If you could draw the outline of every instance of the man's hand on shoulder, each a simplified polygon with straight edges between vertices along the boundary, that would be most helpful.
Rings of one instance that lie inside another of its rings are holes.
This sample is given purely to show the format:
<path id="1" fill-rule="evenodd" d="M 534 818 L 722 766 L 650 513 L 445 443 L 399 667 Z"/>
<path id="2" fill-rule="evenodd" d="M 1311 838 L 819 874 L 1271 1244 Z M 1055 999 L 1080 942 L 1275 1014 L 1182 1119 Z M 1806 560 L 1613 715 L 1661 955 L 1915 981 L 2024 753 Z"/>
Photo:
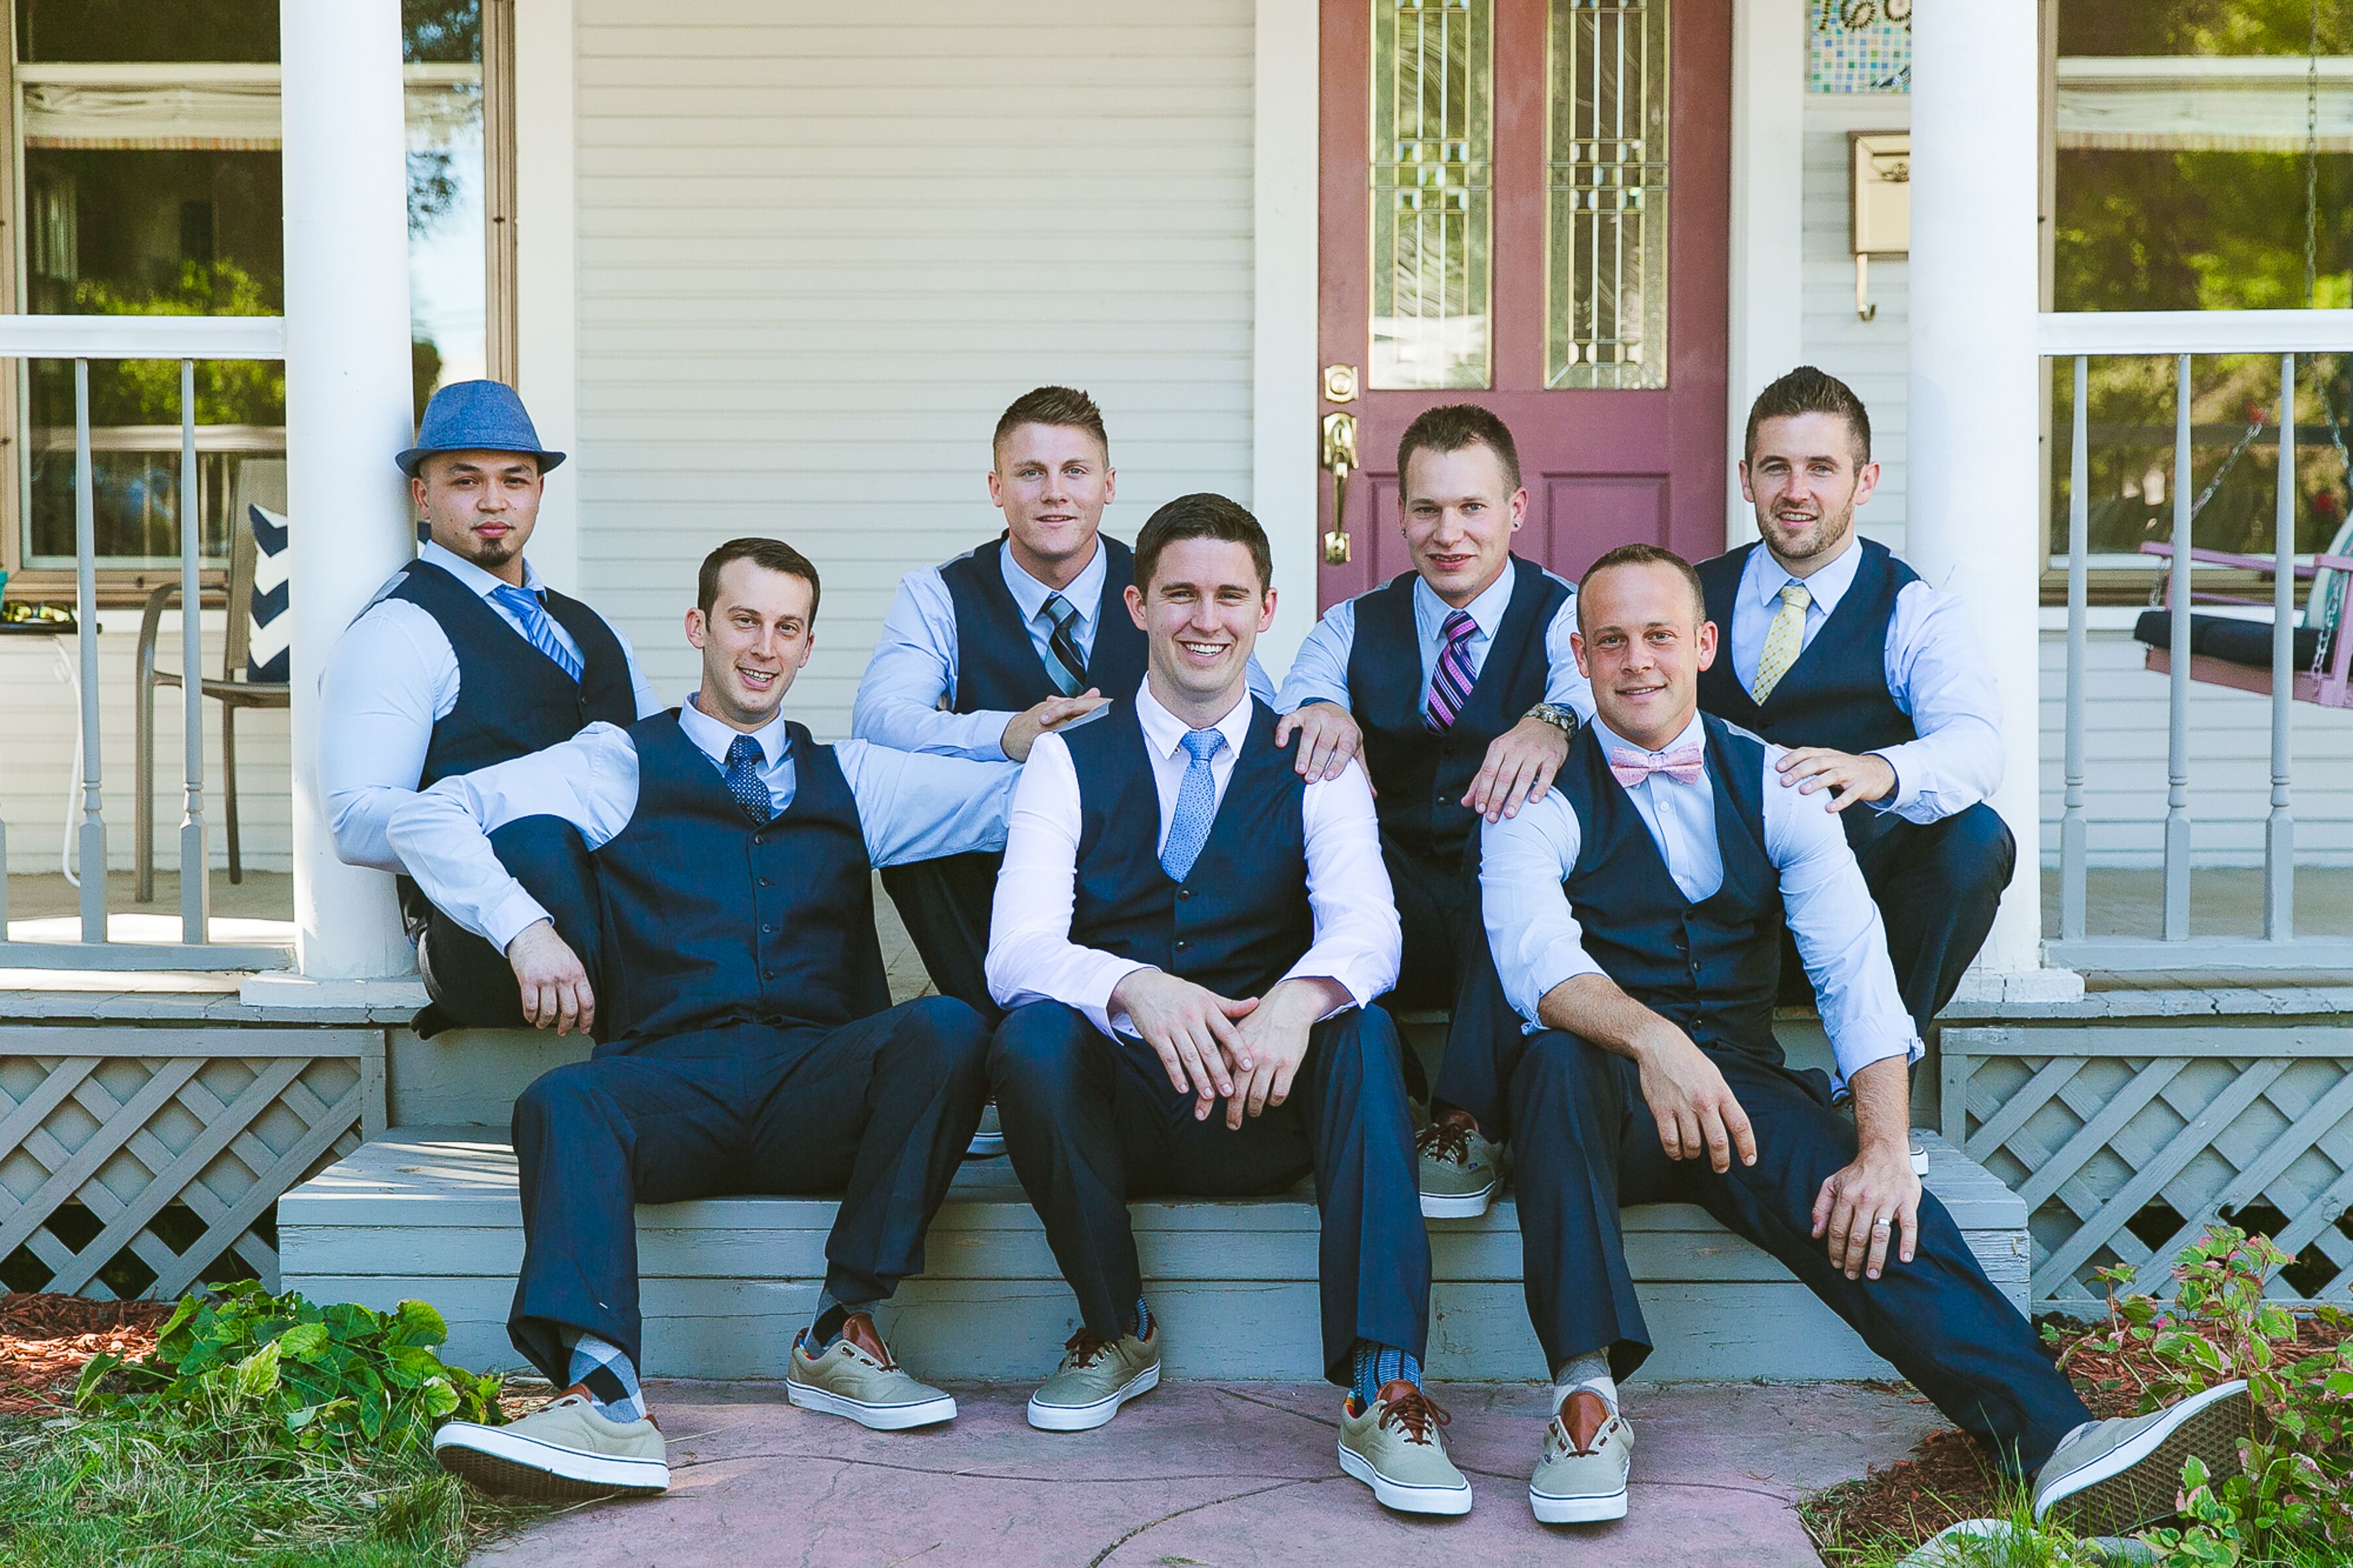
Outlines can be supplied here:
<path id="1" fill-rule="evenodd" d="M 1024 763 L 1038 735 L 1054 731 L 1098 709 L 1109 700 L 1092 689 L 1072 697 L 1049 699 L 1014 716 L 1006 725 L 999 745 L 1008 760 Z"/>
<path id="2" fill-rule="evenodd" d="M 1651 1036 L 1632 1053 L 1639 1068 L 1641 1091 L 1655 1120 L 1663 1152 L 1677 1161 L 1704 1157 L 1716 1173 L 1728 1173 L 1735 1152 L 1743 1165 L 1753 1165 L 1757 1159 L 1752 1125 L 1717 1066 L 1681 1029 L 1661 1018 Z"/>
<path id="3" fill-rule="evenodd" d="M 1829 789 L 1834 793 L 1824 804 L 1830 812 L 1842 812 L 1854 804 L 1883 800 L 1894 795 L 1898 783 L 1894 769 L 1885 758 L 1875 753 L 1852 754 L 1818 746 L 1790 749 L 1777 763 L 1783 787 L 1797 787 L 1802 795 Z"/>
<path id="4" fill-rule="evenodd" d="M 1113 1015 L 1125 1014 L 1140 1037 L 1156 1053 L 1176 1090 L 1194 1094 L 1196 1120 L 1206 1120 L 1216 1099 L 1233 1095 L 1234 1082 L 1227 1066 L 1229 1051 L 1245 1072 L 1253 1065 L 1254 1058 L 1240 1046 L 1235 1021 L 1248 1016 L 1258 1005 L 1256 999 L 1232 1000 L 1158 969 L 1144 968 L 1130 972 L 1113 988 L 1107 1011 Z"/>
<path id="5" fill-rule="evenodd" d="M 1542 799 L 1566 759 L 1570 738 L 1557 726 L 1535 717 L 1525 717 L 1490 744 L 1482 768 L 1461 803 L 1493 822 L 1516 816 L 1522 805 Z"/>
<path id="6" fill-rule="evenodd" d="M 1229 1130 L 1239 1130 L 1245 1115 L 1257 1118 L 1269 1107 L 1280 1107 L 1286 1100 L 1308 1047 L 1312 1029 L 1325 1010 L 1323 998 L 1313 984 L 1294 981 L 1279 984 L 1236 1028 L 1235 1089 L 1227 1097 L 1225 1122 Z"/>
<path id="7" fill-rule="evenodd" d="M 1302 776 L 1313 783 L 1339 776 L 1350 760 L 1362 756 L 1363 731 L 1348 710 L 1335 702 L 1319 700 L 1306 703 L 1279 719 L 1272 736 L 1278 748 L 1288 745 L 1295 735 L 1299 741 L 1295 767 Z"/>
<path id="8" fill-rule="evenodd" d="M 523 1016 L 535 1027 L 554 1026 L 559 1035 L 592 1029 L 595 1014 L 595 999 L 582 962 L 546 919 L 530 924 L 511 942 L 506 952 L 518 980 Z"/>

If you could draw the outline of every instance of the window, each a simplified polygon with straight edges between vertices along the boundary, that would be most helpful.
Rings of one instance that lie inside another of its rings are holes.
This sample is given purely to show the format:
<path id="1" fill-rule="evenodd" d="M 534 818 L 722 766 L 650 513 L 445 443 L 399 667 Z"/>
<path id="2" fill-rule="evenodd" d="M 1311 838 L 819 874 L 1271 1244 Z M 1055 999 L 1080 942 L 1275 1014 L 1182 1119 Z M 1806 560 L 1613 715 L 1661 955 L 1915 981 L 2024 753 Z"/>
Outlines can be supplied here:
<path id="1" fill-rule="evenodd" d="M 40 313 L 279 314 L 283 303 L 276 0 L 12 0 L 13 80 L 4 105 L 20 160 L 14 195 L 23 238 L 11 281 L 16 309 Z M 484 72 L 486 10 L 492 58 L 501 60 L 512 0 L 404 0 L 413 358 L 418 405 L 444 382 L 512 372 L 511 290 L 503 243 L 507 94 L 501 71 Z M 198 363 L 198 496 L 180 496 L 178 364 L 93 363 L 90 393 L 98 552 L 118 589 L 177 569 L 183 519 L 194 519 L 206 560 L 219 567 L 248 503 L 284 506 L 284 380 L 277 363 Z M 9 422 L 22 433 L 0 496 L 8 515 L 0 556 L 25 592 L 59 593 L 74 561 L 72 365 L 41 361 L 15 367 Z"/>
<path id="2" fill-rule="evenodd" d="M 1375 0 L 1371 147 L 1373 300 L 1369 386 L 1376 388 L 1483 388 L 1491 385 L 1490 331 L 1493 26 L 1492 0 Z"/>
<path id="3" fill-rule="evenodd" d="M 1585 388 L 1653 388 L 1666 385 L 1668 79 L 1669 0 L 1552 0 L 1549 178 L 1547 184 L 1547 386 Z"/>

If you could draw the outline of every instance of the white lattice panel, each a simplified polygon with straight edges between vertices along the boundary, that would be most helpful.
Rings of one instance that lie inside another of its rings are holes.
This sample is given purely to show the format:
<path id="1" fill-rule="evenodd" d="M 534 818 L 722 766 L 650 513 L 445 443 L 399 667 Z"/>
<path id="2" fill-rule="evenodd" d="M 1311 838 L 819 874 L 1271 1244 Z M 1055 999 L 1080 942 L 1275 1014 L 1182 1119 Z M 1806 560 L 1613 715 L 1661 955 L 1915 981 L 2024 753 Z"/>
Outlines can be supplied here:
<path id="1" fill-rule="evenodd" d="M 2123 1261 L 2140 1270 L 2136 1288 L 2168 1296 L 2171 1260 L 2219 1217 L 2266 1235 L 2298 1260 L 2272 1279 L 2271 1293 L 2282 1301 L 2353 1303 L 2353 1233 L 2343 1217 L 2353 1200 L 2353 1029 L 2203 1026 L 2169 1027 L 1948 1029 L 1942 1035 L 1944 1134 L 2025 1199 L 2033 1249 L 2032 1294 L 2036 1310 L 2080 1310 L 2105 1300 L 2094 1269 Z"/>
<path id="2" fill-rule="evenodd" d="M 279 1262 L 266 1220 L 281 1194 L 384 1126 L 384 1037 L 376 1031 L 13 1027 L 0 1030 L 0 1260 L 13 1260 L 16 1287 L 108 1298 L 116 1292 L 100 1274 L 119 1259 L 134 1259 L 154 1277 L 142 1294 L 168 1300 L 227 1269 L 278 1289 Z M 46 1268 L 46 1282 L 25 1278 Z"/>

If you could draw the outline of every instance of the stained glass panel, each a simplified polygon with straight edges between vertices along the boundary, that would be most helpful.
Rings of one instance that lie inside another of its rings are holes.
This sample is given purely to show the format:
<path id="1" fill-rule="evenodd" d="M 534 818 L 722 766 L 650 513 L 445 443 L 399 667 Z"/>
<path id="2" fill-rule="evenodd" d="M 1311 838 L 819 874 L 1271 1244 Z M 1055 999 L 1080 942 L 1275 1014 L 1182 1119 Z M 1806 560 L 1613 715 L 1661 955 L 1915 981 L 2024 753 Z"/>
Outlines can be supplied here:
<path id="1" fill-rule="evenodd" d="M 1552 0 L 1547 211 L 1547 385 L 1558 388 L 1658 388 L 1667 385 L 1668 93 L 1669 0 Z"/>
<path id="2" fill-rule="evenodd" d="M 1491 323 L 1493 0 L 1374 0 L 1371 150 L 1372 310 L 1369 385 L 1375 388 L 1482 388 L 1491 384 Z"/>

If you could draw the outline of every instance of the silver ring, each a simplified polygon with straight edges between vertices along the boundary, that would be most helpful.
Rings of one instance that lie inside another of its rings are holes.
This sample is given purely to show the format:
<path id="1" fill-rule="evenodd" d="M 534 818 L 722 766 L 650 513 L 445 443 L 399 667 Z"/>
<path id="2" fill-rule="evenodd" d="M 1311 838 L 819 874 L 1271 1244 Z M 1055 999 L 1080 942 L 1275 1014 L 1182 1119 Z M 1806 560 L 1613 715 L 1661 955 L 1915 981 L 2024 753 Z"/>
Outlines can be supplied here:
<path id="1" fill-rule="evenodd" d="M 1891 1223 L 1886 1217 L 1874 1220 L 1873 1228 L 1876 1230 L 1886 1230 L 1890 1228 Z"/>

